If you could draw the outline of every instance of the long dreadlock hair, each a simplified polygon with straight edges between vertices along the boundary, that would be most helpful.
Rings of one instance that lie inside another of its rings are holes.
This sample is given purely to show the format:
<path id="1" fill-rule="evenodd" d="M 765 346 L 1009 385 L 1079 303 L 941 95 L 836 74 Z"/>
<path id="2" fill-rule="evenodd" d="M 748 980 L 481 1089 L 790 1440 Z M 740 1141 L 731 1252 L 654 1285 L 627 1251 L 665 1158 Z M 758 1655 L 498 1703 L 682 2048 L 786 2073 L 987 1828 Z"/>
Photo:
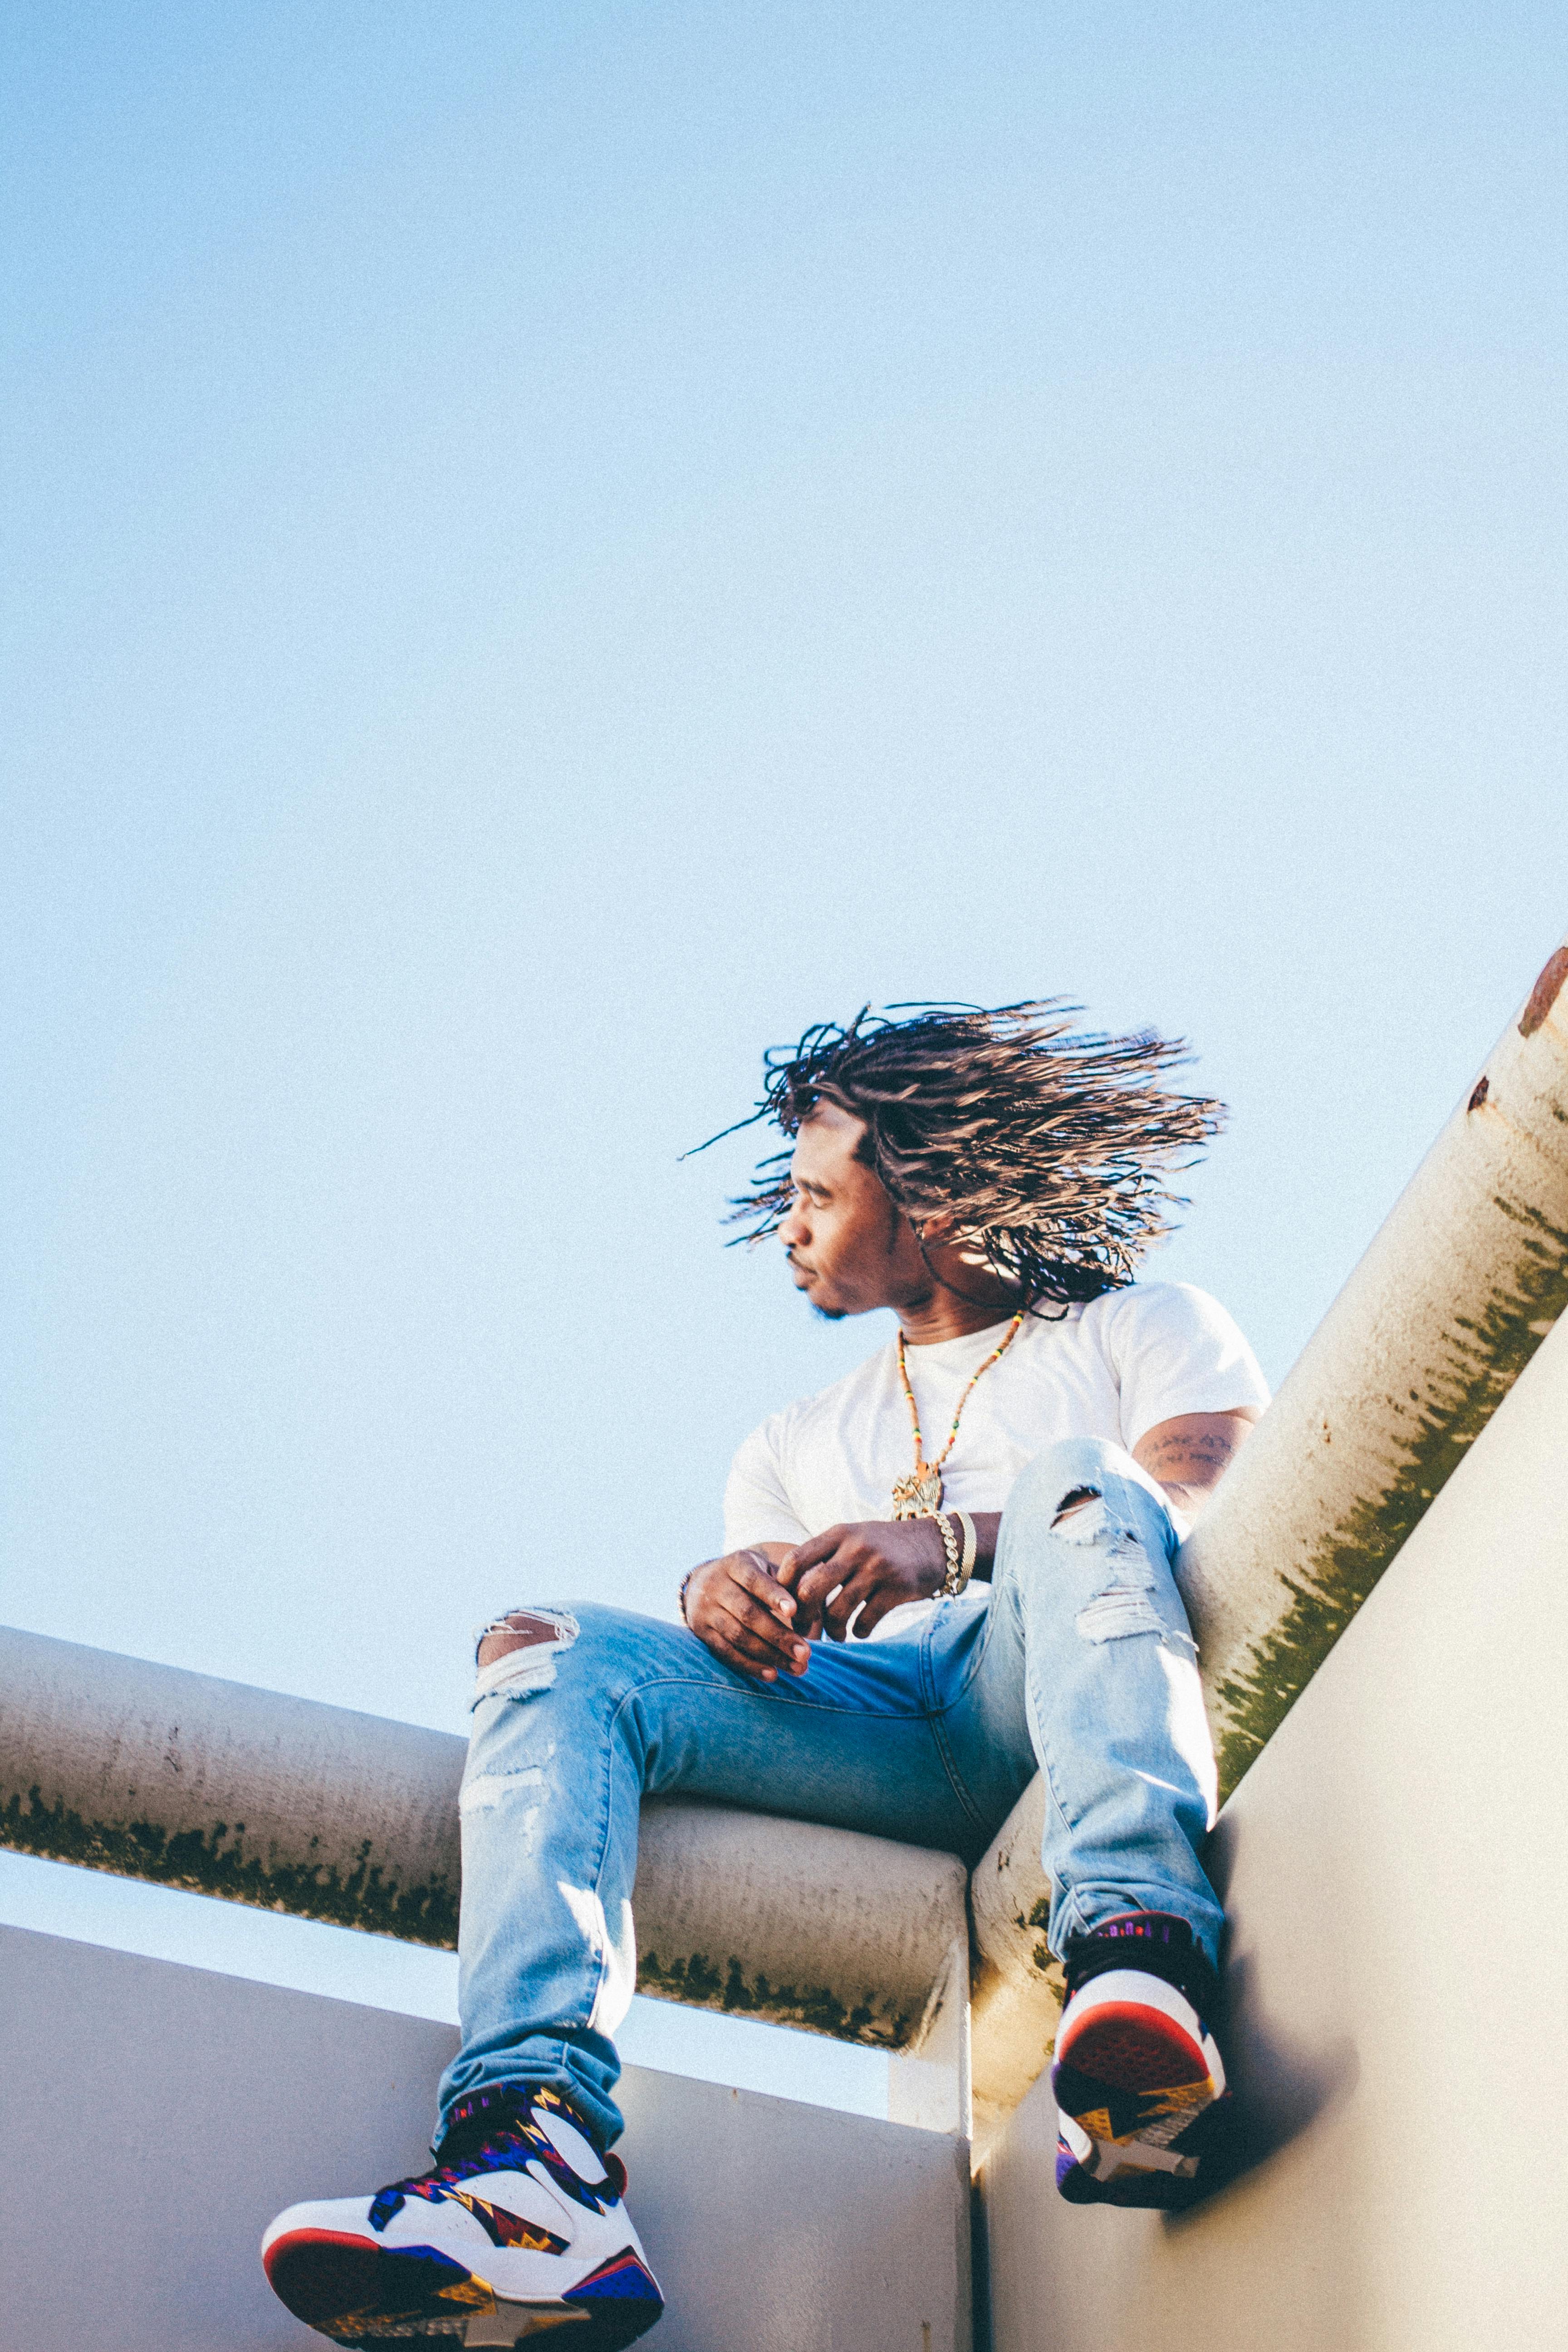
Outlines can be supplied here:
<path id="1" fill-rule="evenodd" d="M 952 1237 L 975 1245 L 989 1266 L 1034 1303 L 1083 1301 L 1130 1283 L 1138 1259 L 1172 1224 L 1168 1212 L 1186 1204 L 1165 1181 L 1172 1171 L 1189 1167 L 1225 1120 L 1224 1105 L 1201 1095 L 1173 1091 L 1158 1081 L 1191 1059 L 1184 1042 L 1144 1033 L 1116 1036 L 1071 1029 L 1081 1006 L 1049 998 L 994 1008 L 924 1003 L 862 1010 L 847 1026 L 817 1023 L 793 1046 L 768 1049 L 757 1109 L 723 1134 L 770 1119 L 791 1139 L 819 1103 L 833 1102 L 867 1123 L 860 1152 L 918 1233 L 941 1211 L 953 1214 Z M 747 1224 L 738 1240 L 758 1241 L 777 1230 L 792 1200 L 787 1148 L 760 1162 L 751 1189 L 732 1201 L 731 1222 Z"/>

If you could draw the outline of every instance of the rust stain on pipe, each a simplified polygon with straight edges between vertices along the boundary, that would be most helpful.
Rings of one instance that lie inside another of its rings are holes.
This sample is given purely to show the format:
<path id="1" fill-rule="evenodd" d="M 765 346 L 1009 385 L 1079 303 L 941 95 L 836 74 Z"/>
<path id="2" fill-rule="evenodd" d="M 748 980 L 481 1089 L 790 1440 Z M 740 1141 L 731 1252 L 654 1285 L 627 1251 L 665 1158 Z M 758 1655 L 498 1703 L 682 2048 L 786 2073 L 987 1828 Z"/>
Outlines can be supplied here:
<path id="1" fill-rule="evenodd" d="M 1548 961 L 1538 978 L 1519 1023 L 1520 1035 L 1528 1038 L 1540 1030 L 1551 1014 L 1568 975 L 1568 944 L 1560 947 Z"/>

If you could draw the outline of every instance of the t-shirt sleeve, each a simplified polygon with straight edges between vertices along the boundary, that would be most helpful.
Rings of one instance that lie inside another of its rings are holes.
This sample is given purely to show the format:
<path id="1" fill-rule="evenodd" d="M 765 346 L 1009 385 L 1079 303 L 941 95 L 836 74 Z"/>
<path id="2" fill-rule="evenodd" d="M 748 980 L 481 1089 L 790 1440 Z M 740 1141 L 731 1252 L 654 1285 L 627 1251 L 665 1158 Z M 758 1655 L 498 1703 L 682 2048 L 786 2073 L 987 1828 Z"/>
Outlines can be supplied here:
<path id="1" fill-rule="evenodd" d="M 765 1542 L 801 1543 L 810 1533 L 797 1516 L 785 1489 L 779 1457 L 777 1417 L 765 1423 L 742 1443 L 733 1458 L 725 1490 L 723 1513 L 726 1552 Z"/>
<path id="2" fill-rule="evenodd" d="M 1149 1284 L 1117 1293 L 1110 1319 L 1109 1349 L 1119 1384 L 1121 1441 L 1131 1452 L 1155 1425 L 1182 1414 L 1266 1408 L 1270 1395 L 1256 1358 L 1236 1323 L 1216 1300 L 1197 1287 L 1183 1284 Z"/>

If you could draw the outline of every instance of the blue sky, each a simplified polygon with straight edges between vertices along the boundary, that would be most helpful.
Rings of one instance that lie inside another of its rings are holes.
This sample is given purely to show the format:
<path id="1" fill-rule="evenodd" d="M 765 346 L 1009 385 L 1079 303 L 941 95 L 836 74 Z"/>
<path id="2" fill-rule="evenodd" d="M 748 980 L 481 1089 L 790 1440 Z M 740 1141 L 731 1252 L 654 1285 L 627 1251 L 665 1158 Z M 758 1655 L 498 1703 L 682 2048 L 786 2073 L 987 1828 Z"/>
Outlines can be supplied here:
<path id="1" fill-rule="evenodd" d="M 713 1548 L 728 1454 L 763 1412 L 836 1376 L 883 1334 L 812 1323 L 767 1255 L 724 1251 L 717 1221 L 747 1147 L 679 1157 L 751 1103 L 762 1047 L 869 1000 L 1069 993 L 1100 1023 L 1184 1032 L 1234 1118 L 1158 1270 L 1214 1289 L 1280 1378 L 1564 926 L 1564 21 L 1540 7 L 500 5 L 19 8 L 5 32 L 6 610 L 5 1490 L 0 1609 L 12 1622 L 395 1716 L 460 1727 L 469 1625 L 509 1601 L 579 1591 L 668 1612 L 683 1568 Z M 314 1930 L 0 1858 L 0 1908 L 112 1940 L 172 1938 L 218 1963 L 439 2005 L 426 1962 Z"/>

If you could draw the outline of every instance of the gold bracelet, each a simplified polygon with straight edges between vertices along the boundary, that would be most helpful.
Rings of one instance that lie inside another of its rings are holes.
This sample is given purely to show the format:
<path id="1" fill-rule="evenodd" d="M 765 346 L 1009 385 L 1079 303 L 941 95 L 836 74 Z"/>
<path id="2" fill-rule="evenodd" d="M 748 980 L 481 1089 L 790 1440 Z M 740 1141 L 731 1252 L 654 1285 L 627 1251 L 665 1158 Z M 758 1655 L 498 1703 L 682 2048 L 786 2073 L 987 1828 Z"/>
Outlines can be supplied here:
<path id="1" fill-rule="evenodd" d="M 943 1547 L 946 1562 L 946 1571 L 939 1591 L 939 1597 L 952 1598 L 961 1591 L 963 1583 L 960 1548 L 957 1531 L 950 1523 L 955 1514 L 936 1514 L 937 1523 Z"/>
<path id="2" fill-rule="evenodd" d="M 965 1589 L 973 1573 L 977 1556 L 977 1534 L 973 1519 L 967 1512 L 960 1510 L 952 1513 L 963 1530 L 964 1537 L 959 1591 Z"/>

